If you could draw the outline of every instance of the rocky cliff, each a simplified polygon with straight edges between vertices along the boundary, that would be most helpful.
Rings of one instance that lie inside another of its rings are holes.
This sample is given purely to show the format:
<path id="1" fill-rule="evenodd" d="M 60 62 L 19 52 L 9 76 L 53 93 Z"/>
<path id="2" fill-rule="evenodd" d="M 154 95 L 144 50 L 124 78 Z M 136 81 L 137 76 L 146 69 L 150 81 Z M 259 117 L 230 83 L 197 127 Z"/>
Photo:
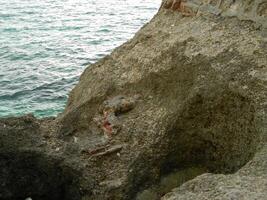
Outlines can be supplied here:
<path id="1" fill-rule="evenodd" d="M 21 118 L 0 119 L 0 200 L 31 198 L 44 200 L 59 199 L 75 200 L 98 199 L 132 200 L 157 199 L 167 200 L 178 199 L 265 199 L 267 192 L 267 121 L 266 117 L 267 83 L 267 32 L 267 0 L 261 0 L 181 0 L 165 0 L 162 4 L 158 14 L 129 41 L 113 51 L 111 55 L 88 67 L 81 76 L 80 81 L 71 93 L 65 111 L 56 118 L 38 120 L 29 115 Z"/>

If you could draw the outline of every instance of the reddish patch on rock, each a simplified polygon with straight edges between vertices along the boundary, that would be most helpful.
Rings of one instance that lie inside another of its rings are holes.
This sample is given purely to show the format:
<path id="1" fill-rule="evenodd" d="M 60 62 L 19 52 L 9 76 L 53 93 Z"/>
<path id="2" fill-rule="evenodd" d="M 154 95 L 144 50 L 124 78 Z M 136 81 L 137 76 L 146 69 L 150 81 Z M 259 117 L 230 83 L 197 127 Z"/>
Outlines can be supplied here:
<path id="1" fill-rule="evenodd" d="M 108 116 L 109 112 L 104 112 L 104 114 L 103 127 L 104 131 L 109 135 L 107 136 L 112 136 L 112 133 L 113 131 L 111 123 L 108 121 Z"/>
<path id="2" fill-rule="evenodd" d="M 183 2 L 183 0 L 167 0 L 164 5 L 164 8 L 168 9 L 172 9 L 173 11 L 178 10 L 182 9 L 181 8 L 181 6 Z"/>
<path id="3" fill-rule="evenodd" d="M 106 120 L 103 124 L 103 128 L 106 133 L 110 136 L 112 135 L 112 130 L 113 132 L 111 124 L 107 121 Z"/>
<path id="4" fill-rule="evenodd" d="M 172 10 L 176 10 L 180 11 L 182 7 L 184 2 L 181 1 L 183 0 L 179 0 L 177 1 L 175 0 L 173 1 Z"/>
<path id="5" fill-rule="evenodd" d="M 193 16 L 194 14 L 194 13 L 191 8 L 188 7 L 186 3 L 187 3 L 187 0 L 170 0 L 166 1 L 166 2 L 164 6 L 164 8 L 174 10 L 172 11 L 177 11 L 181 13 L 184 16 Z"/>

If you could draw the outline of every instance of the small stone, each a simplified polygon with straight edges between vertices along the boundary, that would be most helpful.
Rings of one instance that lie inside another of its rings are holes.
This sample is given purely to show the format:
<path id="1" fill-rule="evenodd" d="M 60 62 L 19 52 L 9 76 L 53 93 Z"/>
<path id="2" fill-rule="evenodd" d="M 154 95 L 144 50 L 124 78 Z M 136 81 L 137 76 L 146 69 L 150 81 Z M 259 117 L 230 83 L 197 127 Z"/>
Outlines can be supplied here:
<path id="1" fill-rule="evenodd" d="M 104 181 L 98 184 L 101 186 L 104 186 L 110 188 L 117 188 L 121 186 L 122 184 L 122 180 L 120 179 L 115 179 L 117 180 L 112 180 Z"/>
<path id="2" fill-rule="evenodd" d="M 78 138 L 74 136 L 73 139 L 74 139 L 74 143 L 77 143 L 78 142 Z"/>

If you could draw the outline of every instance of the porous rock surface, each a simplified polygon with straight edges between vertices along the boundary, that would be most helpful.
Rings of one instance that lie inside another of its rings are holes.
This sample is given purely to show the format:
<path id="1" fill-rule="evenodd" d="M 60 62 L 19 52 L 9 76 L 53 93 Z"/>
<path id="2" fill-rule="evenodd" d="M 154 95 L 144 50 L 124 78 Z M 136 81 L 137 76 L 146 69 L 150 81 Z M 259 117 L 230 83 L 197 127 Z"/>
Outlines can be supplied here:
<path id="1" fill-rule="evenodd" d="M 266 120 L 267 79 L 266 0 L 253 1 L 249 0 L 206 0 L 170 1 L 163 1 L 158 14 L 129 41 L 95 64 L 88 67 L 81 76 L 79 83 L 71 92 L 65 111 L 56 118 L 38 120 L 29 115 L 21 118 L 0 119 L 0 200 L 31 198 L 35 199 L 109 199 L 140 199 L 161 199 L 165 200 L 182 199 L 265 199 L 267 192 L 267 145 Z"/>

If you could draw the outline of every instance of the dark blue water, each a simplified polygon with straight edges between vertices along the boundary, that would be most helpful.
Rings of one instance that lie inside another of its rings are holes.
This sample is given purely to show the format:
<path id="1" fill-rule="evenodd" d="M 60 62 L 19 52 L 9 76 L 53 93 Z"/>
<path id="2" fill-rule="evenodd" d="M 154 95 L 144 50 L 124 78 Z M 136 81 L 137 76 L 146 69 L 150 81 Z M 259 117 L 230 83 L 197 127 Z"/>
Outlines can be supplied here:
<path id="1" fill-rule="evenodd" d="M 145 23 L 151 19 L 159 7 L 161 0 L 56 0 L 0 0 L 0 117 L 7 116 L 16 116 L 28 113 L 33 113 L 36 117 L 54 116 L 63 110 L 67 100 L 67 95 L 77 82 L 80 75 L 85 68 L 111 52 L 116 47 L 120 45 L 133 36 L 134 33 Z"/>

